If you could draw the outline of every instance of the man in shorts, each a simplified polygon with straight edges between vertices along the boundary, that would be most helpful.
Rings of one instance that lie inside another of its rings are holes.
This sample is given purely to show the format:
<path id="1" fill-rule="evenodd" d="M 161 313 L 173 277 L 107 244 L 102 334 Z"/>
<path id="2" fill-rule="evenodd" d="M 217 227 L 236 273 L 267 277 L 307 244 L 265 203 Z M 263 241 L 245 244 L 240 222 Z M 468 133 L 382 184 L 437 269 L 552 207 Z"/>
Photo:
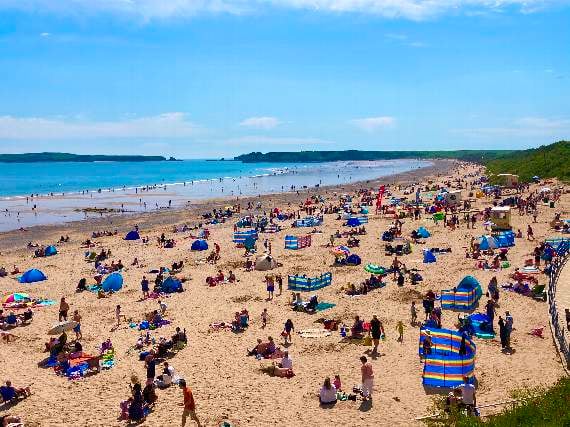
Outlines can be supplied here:
<path id="1" fill-rule="evenodd" d="M 179 387 L 183 390 L 184 402 L 183 404 L 184 408 L 182 416 L 182 427 L 186 426 L 186 421 L 188 416 L 197 423 L 199 427 L 201 426 L 199 419 L 197 417 L 195 409 L 195 404 L 192 392 L 190 388 L 186 384 L 185 380 L 179 380 Z"/>

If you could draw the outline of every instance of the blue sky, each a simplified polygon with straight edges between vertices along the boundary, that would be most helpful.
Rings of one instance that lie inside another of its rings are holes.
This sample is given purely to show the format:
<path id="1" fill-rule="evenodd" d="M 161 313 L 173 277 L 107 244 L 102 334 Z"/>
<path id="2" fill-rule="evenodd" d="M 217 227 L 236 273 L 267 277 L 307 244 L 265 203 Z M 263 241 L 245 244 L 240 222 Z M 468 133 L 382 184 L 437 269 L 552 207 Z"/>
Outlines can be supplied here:
<path id="1" fill-rule="evenodd" d="M 418 149 L 521 148 L 532 147 L 570 137 L 570 1 L 564 0 L 255 0 L 104 0 L 0 0 L 0 152 L 68 151 L 77 153 L 162 154 L 188 158 L 220 157 L 255 151 L 331 150 L 352 148 L 383 150 Z"/>

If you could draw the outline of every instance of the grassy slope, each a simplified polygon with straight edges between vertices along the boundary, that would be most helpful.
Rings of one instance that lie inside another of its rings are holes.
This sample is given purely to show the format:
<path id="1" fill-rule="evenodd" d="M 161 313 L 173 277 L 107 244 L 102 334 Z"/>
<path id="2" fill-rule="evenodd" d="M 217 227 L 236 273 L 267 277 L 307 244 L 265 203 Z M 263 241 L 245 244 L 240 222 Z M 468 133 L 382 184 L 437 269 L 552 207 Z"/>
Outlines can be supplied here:
<path id="1" fill-rule="evenodd" d="M 519 399 L 524 398 L 524 403 L 520 403 L 496 415 L 483 419 L 467 416 L 459 412 L 455 412 L 451 414 L 446 414 L 444 418 L 424 420 L 427 426 L 434 427 L 452 426 L 457 427 L 564 427 L 570 426 L 570 378 L 564 376 L 555 385 L 547 389 L 525 390 L 512 396 Z M 436 406 L 441 409 L 442 402 Z"/>
<path id="2" fill-rule="evenodd" d="M 570 181 L 570 141 L 561 141 L 553 144 L 533 149 L 515 152 L 505 156 L 486 162 L 486 166 L 489 172 L 494 174 L 503 173 L 513 173 L 518 174 L 521 181 L 530 181 L 532 177 L 536 175 L 542 178 L 551 178 L 556 177 L 564 181 Z"/>

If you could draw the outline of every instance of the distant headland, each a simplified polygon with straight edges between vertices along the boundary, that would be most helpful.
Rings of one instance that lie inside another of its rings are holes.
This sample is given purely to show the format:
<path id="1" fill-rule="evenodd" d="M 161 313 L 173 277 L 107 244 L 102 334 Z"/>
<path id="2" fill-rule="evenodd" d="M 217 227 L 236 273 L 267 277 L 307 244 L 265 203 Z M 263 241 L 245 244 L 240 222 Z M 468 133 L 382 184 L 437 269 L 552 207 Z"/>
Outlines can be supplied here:
<path id="1" fill-rule="evenodd" d="M 290 152 L 270 152 L 266 153 L 256 152 L 245 154 L 235 157 L 235 160 L 239 160 L 245 163 L 270 162 L 297 162 L 301 163 L 310 162 L 355 161 L 389 160 L 400 159 L 433 159 L 438 158 L 463 160 L 482 163 L 500 157 L 511 154 L 513 150 L 464 150 L 442 151 L 372 151 L 347 150 L 343 151 L 312 151 Z"/>
<path id="2" fill-rule="evenodd" d="M 177 161 L 174 157 L 167 158 L 163 156 L 124 155 L 82 155 L 66 153 L 52 152 L 44 152 L 40 153 L 5 154 L 0 154 L 0 163 L 27 163 L 50 162 L 137 162 L 160 161 Z"/>

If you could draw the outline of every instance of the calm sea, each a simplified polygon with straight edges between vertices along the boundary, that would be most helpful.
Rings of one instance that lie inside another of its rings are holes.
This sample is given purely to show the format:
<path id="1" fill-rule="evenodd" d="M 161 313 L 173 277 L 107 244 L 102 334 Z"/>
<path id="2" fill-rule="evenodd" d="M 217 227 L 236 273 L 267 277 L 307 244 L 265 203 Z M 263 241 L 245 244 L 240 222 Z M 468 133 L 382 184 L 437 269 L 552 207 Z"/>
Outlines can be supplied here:
<path id="1" fill-rule="evenodd" d="M 123 162 L 1 164 L 2 173 L 0 177 L 0 210 L 4 213 L 0 218 L 0 231 L 27 226 L 65 222 L 88 217 L 81 210 L 85 208 L 111 208 L 127 212 L 139 212 L 170 207 L 184 206 L 193 201 L 219 197 L 231 198 L 288 191 L 321 185 L 335 185 L 367 180 L 428 166 L 430 161 L 405 160 L 384 161 L 315 163 L 305 164 L 285 164 L 265 163 L 247 164 L 235 161 L 217 161 L 193 160 L 170 162 Z M 140 191 L 145 186 L 152 186 L 150 190 Z M 41 196 L 27 199 L 33 193 Z"/>

